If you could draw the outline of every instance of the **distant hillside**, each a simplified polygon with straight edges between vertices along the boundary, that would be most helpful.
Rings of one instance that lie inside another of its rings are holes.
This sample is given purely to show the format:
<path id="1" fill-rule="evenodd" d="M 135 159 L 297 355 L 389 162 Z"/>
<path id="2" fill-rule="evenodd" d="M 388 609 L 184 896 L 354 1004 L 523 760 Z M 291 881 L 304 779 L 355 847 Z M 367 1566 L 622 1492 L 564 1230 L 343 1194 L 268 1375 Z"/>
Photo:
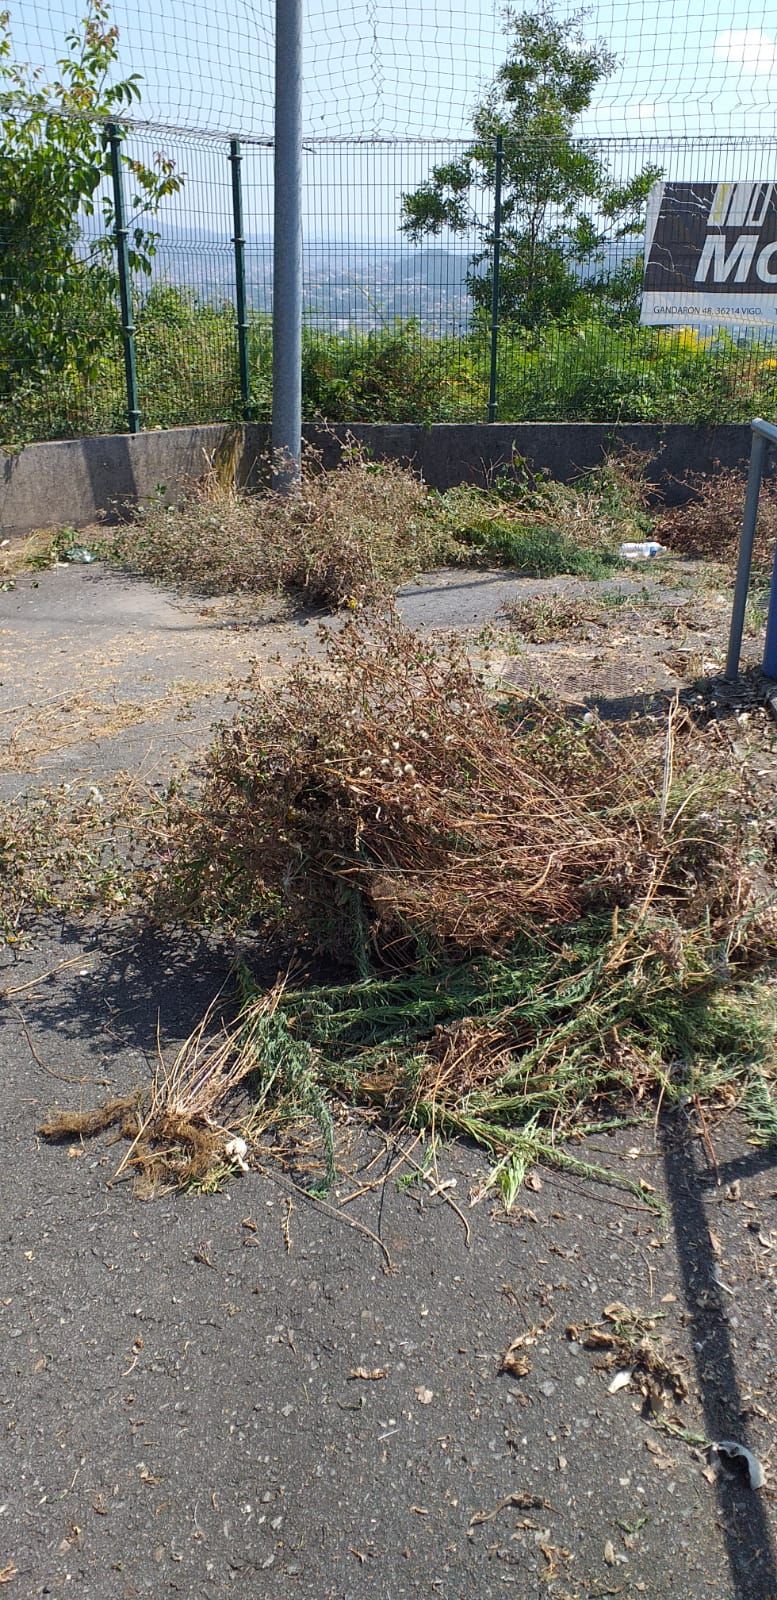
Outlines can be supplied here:
<path id="1" fill-rule="evenodd" d="M 304 311 L 307 322 L 329 332 L 358 328 L 364 331 L 412 319 L 428 332 L 453 335 L 465 332 L 472 312 L 466 282 L 471 257 L 464 249 L 396 240 L 371 245 L 363 243 L 310 242 L 304 249 Z M 218 304 L 234 299 L 234 257 L 231 242 L 205 234 L 190 234 L 160 240 L 153 277 L 193 291 L 205 302 Z M 248 304 L 253 311 L 270 314 L 272 299 L 272 241 L 255 239 L 246 242 L 246 271 Z M 613 269 L 640 252 L 641 239 L 614 243 L 605 249 L 602 267 Z"/>

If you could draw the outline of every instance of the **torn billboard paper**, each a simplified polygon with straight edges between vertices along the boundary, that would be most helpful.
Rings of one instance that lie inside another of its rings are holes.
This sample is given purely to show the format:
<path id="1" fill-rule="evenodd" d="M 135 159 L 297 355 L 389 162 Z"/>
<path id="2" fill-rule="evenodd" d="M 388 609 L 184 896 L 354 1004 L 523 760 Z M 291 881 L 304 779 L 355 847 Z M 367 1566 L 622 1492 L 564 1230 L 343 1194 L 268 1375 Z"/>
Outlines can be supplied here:
<path id="1" fill-rule="evenodd" d="M 773 329 L 777 324 L 777 182 L 671 183 L 657 182 L 651 191 L 647 207 L 641 323 L 656 325 L 685 325 L 698 322 L 726 324 Z"/>

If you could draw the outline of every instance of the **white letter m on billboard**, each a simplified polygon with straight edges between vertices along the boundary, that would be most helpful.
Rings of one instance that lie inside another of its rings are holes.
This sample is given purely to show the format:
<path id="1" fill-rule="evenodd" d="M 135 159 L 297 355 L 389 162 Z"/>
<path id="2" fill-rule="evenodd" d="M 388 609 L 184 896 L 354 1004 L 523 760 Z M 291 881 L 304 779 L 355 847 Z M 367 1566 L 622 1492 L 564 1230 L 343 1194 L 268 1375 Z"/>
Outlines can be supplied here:
<path id="1" fill-rule="evenodd" d="M 712 283 L 726 283 L 733 276 L 732 282 L 742 283 L 747 281 L 759 241 L 758 233 L 741 235 L 734 242 L 728 256 L 726 252 L 727 239 L 721 234 L 708 234 L 700 257 L 695 275 L 695 281 L 700 284 L 706 281 L 712 266 Z"/>

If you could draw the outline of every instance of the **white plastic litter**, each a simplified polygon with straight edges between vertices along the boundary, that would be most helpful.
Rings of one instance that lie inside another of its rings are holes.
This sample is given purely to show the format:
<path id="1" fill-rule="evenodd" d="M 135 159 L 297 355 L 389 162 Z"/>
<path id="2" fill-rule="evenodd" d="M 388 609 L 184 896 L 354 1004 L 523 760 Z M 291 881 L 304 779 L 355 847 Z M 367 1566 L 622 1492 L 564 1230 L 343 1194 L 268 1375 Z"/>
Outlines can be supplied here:
<path id="1" fill-rule="evenodd" d="M 225 1144 L 225 1156 L 232 1160 L 242 1172 L 246 1173 L 250 1170 L 246 1159 L 248 1148 L 246 1141 L 240 1137 L 234 1137 Z"/>
<path id="2" fill-rule="evenodd" d="M 641 542 L 624 542 L 620 548 L 620 555 L 622 559 L 631 560 L 651 559 L 666 552 L 666 548 L 656 541 L 645 541 Z"/>

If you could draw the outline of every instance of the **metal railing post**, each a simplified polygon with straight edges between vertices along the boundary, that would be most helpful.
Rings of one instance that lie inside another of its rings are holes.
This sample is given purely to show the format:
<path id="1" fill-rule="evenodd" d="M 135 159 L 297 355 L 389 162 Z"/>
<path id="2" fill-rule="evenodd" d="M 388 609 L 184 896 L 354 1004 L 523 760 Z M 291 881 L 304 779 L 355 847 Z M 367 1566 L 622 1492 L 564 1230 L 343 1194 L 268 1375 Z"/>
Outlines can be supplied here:
<path id="1" fill-rule="evenodd" d="M 140 414 L 138 399 L 137 368 L 129 259 L 128 237 L 121 157 L 122 132 L 118 124 L 110 123 L 107 128 L 109 142 L 113 188 L 116 248 L 118 270 L 127 403 L 128 429 L 133 435 L 140 430 Z"/>
<path id="2" fill-rule="evenodd" d="M 239 140 L 234 138 L 230 140 L 230 155 L 232 187 L 236 299 L 236 323 L 242 415 L 246 421 L 250 416 L 250 385 L 248 339 L 248 326 L 246 302 L 245 249 L 241 172 L 242 153 Z"/>
<path id="3" fill-rule="evenodd" d="M 771 679 L 777 679 L 777 545 L 775 549 L 767 618 L 763 660 L 762 666 L 764 675 Z"/>
<path id="4" fill-rule="evenodd" d="M 302 0 L 276 0 L 274 186 L 273 332 L 273 384 L 272 417 L 273 486 L 280 493 L 291 492 L 301 478 L 302 263 Z"/>
<path id="5" fill-rule="evenodd" d="M 503 137 L 500 133 L 496 139 L 495 162 L 494 209 L 490 344 L 488 422 L 496 421 L 497 403 L 498 349 L 499 314 L 501 231 L 503 152 Z"/>

